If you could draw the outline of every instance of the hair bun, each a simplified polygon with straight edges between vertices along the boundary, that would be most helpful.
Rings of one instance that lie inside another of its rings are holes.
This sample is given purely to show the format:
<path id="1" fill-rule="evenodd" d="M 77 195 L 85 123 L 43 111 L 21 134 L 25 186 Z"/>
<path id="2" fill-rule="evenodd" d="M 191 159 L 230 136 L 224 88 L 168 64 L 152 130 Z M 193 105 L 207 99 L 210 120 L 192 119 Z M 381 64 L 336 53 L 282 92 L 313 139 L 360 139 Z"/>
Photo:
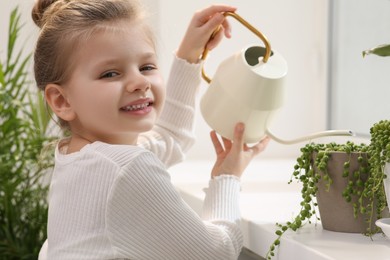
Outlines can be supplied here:
<path id="1" fill-rule="evenodd" d="M 34 6 L 32 10 L 32 18 L 35 23 L 38 27 L 42 28 L 45 23 L 44 16 L 45 11 L 54 3 L 58 1 L 56 0 L 36 0 Z"/>

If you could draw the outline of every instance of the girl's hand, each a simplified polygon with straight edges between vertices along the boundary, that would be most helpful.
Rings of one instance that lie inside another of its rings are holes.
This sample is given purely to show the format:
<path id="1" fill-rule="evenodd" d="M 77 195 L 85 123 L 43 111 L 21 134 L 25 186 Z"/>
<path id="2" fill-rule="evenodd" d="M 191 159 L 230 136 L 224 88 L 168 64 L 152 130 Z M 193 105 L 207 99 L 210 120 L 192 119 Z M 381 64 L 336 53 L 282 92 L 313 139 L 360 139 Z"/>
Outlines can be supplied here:
<path id="1" fill-rule="evenodd" d="M 225 138 L 222 138 L 223 144 L 219 140 L 215 131 L 211 131 L 211 137 L 215 150 L 217 157 L 216 163 L 213 168 L 211 176 L 214 177 L 218 176 L 222 174 L 230 174 L 235 176 L 240 177 L 252 159 L 266 148 L 268 143 L 270 139 L 267 137 L 263 139 L 258 143 L 251 147 L 249 147 L 245 144 L 243 140 L 244 131 L 244 124 L 238 123 L 235 128 L 234 136 L 233 141 L 229 140 Z"/>
<path id="2" fill-rule="evenodd" d="M 231 29 L 230 25 L 223 15 L 224 12 L 233 12 L 237 9 L 231 6 L 223 5 L 212 5 L 212 6 L 196 12 L 193 17 L 188 27 L 185 35 L 176 54 L 180 58 L 184 59 L 191 63 L 197 63 L 201 54 L 204 52 L 205 47 L 209 50 L 215 48 L 222 39 L 224 34 L 226 38 L 231 38 Z M 210 39 L 214 31 L 220 27 L 219 31 Z"/>

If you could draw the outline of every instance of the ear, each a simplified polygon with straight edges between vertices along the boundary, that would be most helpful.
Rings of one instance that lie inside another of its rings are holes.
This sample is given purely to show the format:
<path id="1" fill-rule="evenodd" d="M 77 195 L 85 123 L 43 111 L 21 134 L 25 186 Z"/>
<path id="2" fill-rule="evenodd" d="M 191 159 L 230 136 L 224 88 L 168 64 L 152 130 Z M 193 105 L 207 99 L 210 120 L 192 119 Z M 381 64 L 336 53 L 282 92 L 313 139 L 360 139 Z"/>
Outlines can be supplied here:
<path id="1" fill-rule="evenodd" d="M 48 84 L 45 89 L 45 97 L 46 101 L 52 110 L 57 116 L 63 120 L 68 121 L 68 122 L 73 120 L 76 118 L 76 114 L 73 110 L 65 95 L 66 93 L 62 87 L 60 85 L 56 84 Z"/>

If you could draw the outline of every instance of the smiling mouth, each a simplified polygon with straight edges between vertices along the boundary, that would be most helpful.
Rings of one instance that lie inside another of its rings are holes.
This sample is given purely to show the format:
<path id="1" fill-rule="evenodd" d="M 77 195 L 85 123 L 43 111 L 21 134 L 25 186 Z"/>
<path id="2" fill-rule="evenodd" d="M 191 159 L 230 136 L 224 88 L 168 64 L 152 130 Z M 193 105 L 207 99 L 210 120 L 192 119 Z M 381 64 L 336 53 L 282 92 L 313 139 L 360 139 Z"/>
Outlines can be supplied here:
<path id="1" fill-rule="evenodd" d="M 146 102 L 144 103 L 138 104 L 126 106 L 121 108 L 120 110 L 125 111 L 137 111 L 142 110 L 154 104 L 152 103 L 154 102 Z"/>

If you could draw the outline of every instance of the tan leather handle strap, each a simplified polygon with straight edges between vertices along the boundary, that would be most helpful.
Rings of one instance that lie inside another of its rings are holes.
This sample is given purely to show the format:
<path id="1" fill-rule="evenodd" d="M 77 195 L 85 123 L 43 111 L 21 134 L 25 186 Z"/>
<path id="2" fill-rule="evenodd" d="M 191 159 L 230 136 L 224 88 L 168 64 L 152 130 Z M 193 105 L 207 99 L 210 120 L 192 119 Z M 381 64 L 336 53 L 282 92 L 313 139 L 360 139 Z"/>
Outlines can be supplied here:
<path id="1" fill-rule="evenodd" d="M 264 35 L 245 20 L 237 14 L 233 12 L 226 12 L 225 11 L 224 16 L 230 16 L 234 18 L 251 31 L 262 40 L 265 46 L 266 50 L 266 52 L 263 58 L 263 62 L 266 63 L 268 60 L 271 54 L 271 48 L 270 44 L 268 40 Z M 207 75 L 204 70 L 204 66 L 202 66 L 202 76 L 205 81 L 209 83 L 211 82 L 211 80 Z M 201 60 L 205 60 L 208 54 L 209 50 L 205 47 L 205 48 L 201 56 Z M 217 34 L 220 29 L 220 27 L 218 27 L 213 33 L 210 38 L 211 40 Z"/>

